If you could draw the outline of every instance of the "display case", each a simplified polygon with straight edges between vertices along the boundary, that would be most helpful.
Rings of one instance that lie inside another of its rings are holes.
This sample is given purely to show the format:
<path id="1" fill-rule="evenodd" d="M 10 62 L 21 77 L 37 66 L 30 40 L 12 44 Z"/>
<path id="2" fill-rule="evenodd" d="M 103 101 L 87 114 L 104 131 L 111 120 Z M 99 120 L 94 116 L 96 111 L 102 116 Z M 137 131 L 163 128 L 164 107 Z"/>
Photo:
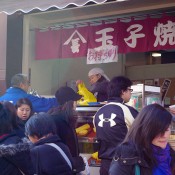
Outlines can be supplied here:
<path id="1" fill-rule="evenodd" d="M 128 101 L 128 105 L 132 106 L 139 111 L 145 106 L 151 104 L 156 103 L 161 104 L 161 91 L 160 87 L 155 86 L 151 86 L 142 84 L 139 84 L 131 86 L 131 89 L 133 89 L 131 98 L 129 102 Z"/>
<path id="2" fill-rule="evenodd" d="M 103 105 L 98 104 L 100 105 L 86 106 L 77 106 L 76 110 L 78 114 L 77 122 L 78 124 L 77 128 L 79 128 L 83 126 L 85 126 L 86 130 L 88 130 L 88 132 L 83 134 L 79 134 L 77 133 L 79 145 L 80 154 L 86 157 L 88 161 L 91 173 L 92 174 L 99 174 L 100 161 L 98 161 L 92 158 L 92 154 L 96 152 L 98 149 L 98 142 L 96 138 L 96 134 L 93 123 L 93 118 L 98 109 Z M 89 128 L 88 126 L 89 124 Z"/>

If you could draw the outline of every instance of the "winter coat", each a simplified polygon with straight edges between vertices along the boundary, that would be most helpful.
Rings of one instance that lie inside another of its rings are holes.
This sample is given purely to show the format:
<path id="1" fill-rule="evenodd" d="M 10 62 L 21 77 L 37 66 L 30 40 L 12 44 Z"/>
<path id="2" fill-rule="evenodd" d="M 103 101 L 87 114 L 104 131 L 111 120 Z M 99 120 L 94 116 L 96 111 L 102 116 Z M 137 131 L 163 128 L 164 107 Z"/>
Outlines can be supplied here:
<path id="1" fill-rule="evenodd" d="M 143 152 L 142 156 L 138 154 L 136 150 L 132 144 L 125 144 L 118 147 L 117 147 L 115 156 L 112 161 L 109 171 L 109 175 L 135 175 L 135 166 L 136 164 L 139 165 L 140 169 L 141 175 L 152 175 L 152 168 L 151 168 L 149 163 L 146 159 Z M 175 175 L 175 154 L 174 150 L 170 149 L 170 154 L 172 159 L 171 161 L 172 175 Z"/>
<path id="2" fill-rule="evenodd" d="M 0 139 L 0 174 L 3 175 L 21 175 L 20 169 L 26 175 L 33 175 L 33 171 L 31 162 L 30 153 L 30 144 L 28 143 L 24 144 L 20 138 L 14 134 L 7 134 L 9 135 L 2 136 Z M 16 145 L 16 144 L 18 144 L 17 148 Z"/>
<path id="3" fill-rule="evenodd" d="M 72 175 L 72 172 L 69 166 L 58 150 L 51 146 L 46 144 L 47 143 L 54 143 L 60 147 L 64 152 L 72 163 L 72 158 L 68 148 L 67 146 L 63 144 L 58 136 L 54 135 L 55 136 L 50 136 L 46 138 L 44 138 L 35 143 L 33 148 L 31 150 L 31 156 L 33 165 L 35 172 L 35 174 L 40 175 Z"/>
<path id="4" fill-rule="evenodd" d="M 112 160 L 112 159 L 114 155 L 116 146 L 120 144 L 124 139 L 128 130 L 128 126 L 130 126 L 134 120 L 138 113 L 134 108 L 125 105 L 122 98 L 112 98 L 114 99 L 110 99 L 109 103 L 100 108 L 96 113 L 94 119 L 94 124 L 96 128 L 96 133 L 97 139 L 99 143 L 99 151 L 98 149 L 99 154 L 99 158 L 104 159 Z M 130 115 L 126 114 L 124 115 L 125 108 L 124 110 L 119 106 L 117 105 L 122 105 L 126 108 L 127 108 L 130 113 Z"/>
<path id="5" fill-rule="evenodd" d="M 108 101 L 106 100 L 108 99 L 107 92 L 107 88 L 109 81 L 108 81 L 103 77 L 101 77 L 96 83 L 92 84 L 89 90 L 96 96 L 98 102 Z"/>
<path id="6" fill-rule="evenodd" d="M 56 98 L 48 98 L 40 97 L 29 94 L 28 94 L 23 90 L 19 88 L 15 87 L 10 87 L 12 88 L 7 89 L 6 93 L 2 96 L 0 97 L 0 101 L 9 101 L 11 102 L 15 105 L 17 101 L 21 98 L 27 98 L 31 101 L 33 108 L 33 112 L 46 112 L 51 108 L 57 106 L 58 106 L 58 104 Z"/>
<path id="7" fill-rule="evenodd" d="M 65 113 L 60 111 L 59 113 L 58 111 L 58 113 L 51 116 L 53 119 L 56 125 L 57 131 L 57 133 L 61 139 L 64 144 L 67 145 L 70 151 L 72 156 L 75 157 L 79 155 L 78 142 L 77 136 L 75 130 L 70 124 L 70 123 L 67 122 L 65 118 Z"/>

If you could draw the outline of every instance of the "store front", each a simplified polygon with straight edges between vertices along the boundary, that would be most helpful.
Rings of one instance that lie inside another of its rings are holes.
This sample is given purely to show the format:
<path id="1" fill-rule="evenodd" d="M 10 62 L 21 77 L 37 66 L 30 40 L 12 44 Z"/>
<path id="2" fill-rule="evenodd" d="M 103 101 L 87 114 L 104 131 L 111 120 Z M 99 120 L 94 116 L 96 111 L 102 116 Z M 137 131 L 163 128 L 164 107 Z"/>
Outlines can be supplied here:
<path id="1" fill-rule="evenodd" d="M 55 26 L 61 24 L 66 25 L 84 22 L 94 22 L 107 19 L 113 18 L 122 18 L 134 16 L 138 16 L 144 14 L 153 14 L 162 13 L 167 11 L 172 11 L 171 7 L 175 5 L 173 1 L 159 2 L 148 1 L 143 3 L 141 2 L 125 1 L 127 2 L 112 2 L 104 4 L 98 5 L 87 6 L 79 8 L 70 9 L 66 9 L 59 11 L 55 11 L 40 13 L 28 14 L 24 16 L 24 40 L 30 43 L 24 43 L 23 58 L 23 72 L 31 73 L 31 80 L 32 84 L 35 88 L 40 90 L 42 86 L 41 94 L 48 95 L 53 94 L 56 88 L 64 84 L 68 81 L 79 79 L 83 79 L 88 84 L 87 76 L 88 70 L 94 67 L 100 67 L 104 69 L 108 73 L 110 78 L 116 75 L 122 74 L 127 76 L 134 80 L 140 80 L 142 77 L 135 77 L 131 75 L 143 76 L 139 73 L 130 72 L 133 67 L 125 67 L 126 63 L 132 59 L 126 58 L 130 54 L 119 54 L 119 61 L 116 63 L 99 64 L 91 65 L 86 65 L 86 57 L 80 58 L 76 58 L 45 60 L 35 60 L 35 29 L 41 29 Z M 141 60 L 147 59 L 145 53 L 140 53 Z M 40 79 L 41 75 L 44 77 L 44 82 L 37 81 Z M 149 79 L 151 78 L 155 75 L 151 73 L 151 77 L 149 75 L 145 78 Z"/>
<path id="2" fill-rule="evenodd" d="M 86 57 L 83 57 L 75 59 L 70 58 L 66 59 L 38 60 L 35 59 L 35 29 L 42 29 L 61 24 L 65 25 L 70 23 L 91 22 L 109 19 L 116 17 L 116 18 L 127 18 L 132 16 L 136 16 L 148 14 L 157 14 L 172 11 L 175 4 L 173 0 L 169 0 L 165 2 L 159 1 L 148 0 L 145 2 L 141 2 L 138 0 L 133 0 L 120 2 L 116 1 L 104 1 L 100 0 L 92 1 L 85 1 L 75 0 L 70 3 L 68 0 L 60 1 L 52 1 L 52 5 L 48 0 L 43 1 L 38 1 L 26 3 L 21 1 L 17 1 L 9 5 L 10 1 L 4 1 L 0 10 L 4 11 L 8 14 L 12 14 L 20 9 L 23 12 L 29 14 L 24 14 L 23 23 L 23 37 L 22 56 L 22 72 L 28 74 L 30 77 L 31 83 L 34 88 L 38 90 L 39 94 L 44 95 L 52 95 L 58 87 L 63 85 L 67 82 L 71 82 L 71 80 L 82 79 L 88 84 L 87 73 L 92 67 L 101 67 L 108 74 L 110 78 L 116 75 L 122 74 L 127 76 L 133 80 L 141 80 L 143 76 L 138 71 L 144 69 L 146 65 L 134 67 L 133 62 L 144 62 L 149 58 L 145 53 L 119 54 L 118 62 L 112 63 L 88 65 L 86 63 Z M 143 72 L 148 72 L 144 77 L 147 79 L 157 78 L 160 73 L 152 72 L 152 65 L 149 65 L 151 70 Z M 165 76 L 170 77 L 174 75 L 173 71 L 171 73 Z M 159 69 L 162 73 L 167 71 Z M 159 66 L 165 69 L 165 65 Z M 131 67 L 129 62 L 132 62 Z M 139 54 L 139 58 L 135 58 L 138 56 Z M 167 69 L 172 70 L 174 69 Z"/>
<path id="3" fill-rule="evenodd" d="M 143 20 L 147 19 L 147 15 L 161 15 L 165 13 L 175 16 L 173 10 L 175 6 L 174 0 L 166 0 L 166 2 L 161 0 L 148 0 L 144 1 L 136 0 L 122 1 L 124 2 L 98 0 L 94 1 L 71 0 L 75 3 L 68 4 L 70 0 L 56 1 L 52 1 L 53 4 L 48 4 L 51 2 L 47 0 L 37 0 L 35 5 L 32 0 L 28 0 L 29 4 L 23 3 L 19 0 L 15 0 L 17 1 L 5 10 L 7 14 L 12 14 L 19 9 L 28 14 L 24 14 L 23 23 L 23 44 L 21 45 L 22 51 L 22 73 L 28 74 L 33 88 L 37 89 L 38 93 L 45 96 L 54 94 L 57 88 L 71 82 L 72 80 L 83 79 L 87 85 L 88 81 L 87 75 L 89 70 L 94 67 L 101 67 L 110 78 L 117 75 L 125 75 L 134 81 L 153 84 L 161 85 L 164 79 L 168 79 L 172 78 L 172 85 L 174 86 L 175 69 L 174 68 L 175 64 L 161 64 L 161 61 L 157 59 L 153 60 L 150 51 L 144 50 L 130 53 L 128 52 L 119 53 L 118 58 L 118 62 L 105 63 L 101 64 L 87 64 L 87 57 L 85 56 L 74 58 L 70 57 L 66 58 L 59 58 L 49 59 L 49 57 L 42 59 L 36 59 L 36 29 L 46 31 L 52 27 L 71 25 L 73 26 L 82 23 L 97 23 L 103 21 L 110 21 L 120 19 L 126 19 L 131 20 L 131 18 L 143 17 Z M 90 139 L 82 142 L 83 151 L 85 147 L 89 151 L 88 143 L 93 152 L 92 145 L 96 143 L 96 140 Z M 90 120 L 92 125 L 92 114 L 86 118 L 83 116 L 86 121 Z M 5 6 L 3 7 L 0 2 L 0 11 L 4 11 Z M 94 168 L 92 171 L 98 174 L 98 168 Z M 168 100 L 172 103 L 174 102 L 173 98 Z M 174 90 L 170 89 L 170 93 L 175 93 Z M 95 113 L 97 109 L 90 109 Z M 4 2 L 10 2 L 10 0 L 4 0 Z M 171 50 L 175 49 L 175 43 Z M 3 77 L 5 81 L 5 73 Z M 4 67 L 0 68 L 4 70 L 5 64 Z M 173 94 L 168 95 L 173 97 Z M 82 121 L 81 117 L 79 121 Z"/>

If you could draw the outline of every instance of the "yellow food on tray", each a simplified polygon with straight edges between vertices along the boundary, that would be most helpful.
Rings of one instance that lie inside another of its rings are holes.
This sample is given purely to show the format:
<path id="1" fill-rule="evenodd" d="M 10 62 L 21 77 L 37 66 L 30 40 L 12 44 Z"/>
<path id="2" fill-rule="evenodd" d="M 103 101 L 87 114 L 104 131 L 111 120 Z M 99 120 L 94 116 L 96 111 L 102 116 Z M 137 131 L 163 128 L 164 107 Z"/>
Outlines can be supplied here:
<path id="1" fill-rule="evenodd" d="M 84 131 L 82 130 L 87 130 L 88 133 L 88 128 L 89 129 L 90 129 L 90 125 L 89 124 L 85 124 L 81 126 L 77 128 L 76 127 L 76 132 L 78 135 L 80 131 L 86 132 Z M 86 133 L 86 134 L 87 134 L 87 133 Z"/>
<path id="2" fill-rule="evenodd" d="M 82 130 L 78 132 L 79 137 L 80 136 L 84 136 L 88 134 L 88 130 Z"/>

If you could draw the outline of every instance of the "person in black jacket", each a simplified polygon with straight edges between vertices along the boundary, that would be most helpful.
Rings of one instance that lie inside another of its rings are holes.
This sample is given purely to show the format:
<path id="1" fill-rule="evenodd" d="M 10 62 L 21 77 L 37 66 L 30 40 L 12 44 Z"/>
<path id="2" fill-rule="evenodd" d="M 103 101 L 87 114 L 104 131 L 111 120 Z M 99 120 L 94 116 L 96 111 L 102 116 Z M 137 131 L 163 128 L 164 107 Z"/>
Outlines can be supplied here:
<path id="1" fill-rule="evenodd" d="M 131 125 L 138 113 L 134 108 L 126 105 L 125 103 L 126 103 L 130 100 L 131 96 L 131 91 L 132 91 L 131 87 L 132 83 L 127 77 L 121 76 L 117 76 L 119 77 L 114 77 L 110 82 L 108 88 L 108 103 L 99 109 L 96 113 L 94 117 L 94 124 L 96 128 L 96 134 L 99 145 L 98 155 L 101 160 L 100 175 L 108 175 L 108 172 L 110 164 L 114 155 L 116 146 L 120 144 L 124 139 L 128 131 L 128 129 Z"/>
<path id="2" fill-rule="evenodd" d="M 41 114 L 37 114 L 32 116 L 27 122 L 25 126 L 25 132 L 26 134 L 29 138 L 32 143 L 34 143 L 34 147 L 31 150 L 31 156 L 35 174 L 40 175 L 72 175 L 72 157 L 68 148 L 61 140 L 56 133 L 56 129 L 55 124 L 51 118 L 51 116 L 47 114 L 43 113 Z M 54 147 L 48 144 L 52 144 L 58 147 L 59 147 L 66 156 L 68 160 L 67 162 L 65 158 L 64 158 L 61 152 L 59 151 Z"/>
<path id="3" fill-rule="evenodd" d="M 78 142 L 77 136 L 75 131 L 76 121 L 76 111 L 75 113 L 76 106 L 76 102 L 78 99 L 79 101 L 82 96 L 75 92 L 74 91 L 72 88 L 68 87 L 64 86 L 66 87 L 62 87 L 57 90 L 55 95 L 57 100 L 60 105 L 56 108 L 52 108 L 48 113 L 50 114 L 56 125 L 57 131 L 57 133 L 63 142 L 65 144 L 68 146 L 71 153 L 73 157 L 75 157 L 79 155 Z"/>
<path id="4" fill-rule="evenodd" d="M 88 89 L 89 91 L 93 93 L 97 100 L 97 102 L 102 102 L 107 101 L 108 96 L 107 95 L 107 87 L 110 80 L 107 75 L 106 75 L 102 69 L 97 67 L 98 68 L 95 68 L 91 69 L 88 73 L 88 75 L 90 86 Z M 84 83 L 83 82 L 82 80 L 77 80 L 76 83 L 77 87 L 80 84 Z"/>
<path id="5" fill-rule="evenodd" d="M 10 110 L 7 108 L 5 109 L 3 105 L 0 102 L 0 174 L 3 175 L 19 175 L 23 174 L 21 172 L 26 173 L 24 174 L 29 175 L 33 174 L 33 171 L 31 163 L 29 146 L 26 146 L 22 148 L 20 146 L 16 149 L 12 149 L 6 148 L 6 151 L 4 151 L 4 148 L 10 146 L 8 145 L 13 145 L 22 143 L 22 140 L 17 136 L 13 130 L 13 128 L 15 124 L 15 120 L 13 120 L 13 117 Z"/>
<path id="6" fill-rule="evenodd" d="M 172 119 L 172 115 L 164 108 L 158 104 L 152 104 L 143 108 L 133 123 L 127 135 L 122 144 L 117 147 L 115 155 L 110 167 L 109 175 L 135 175 L 135 165 L 139 166 L 140 171 L 142 175 L 175 175 L 175 152 L 170 146 L 168 142 L 171 130 L 170 131 L 170 126 Z"/>

